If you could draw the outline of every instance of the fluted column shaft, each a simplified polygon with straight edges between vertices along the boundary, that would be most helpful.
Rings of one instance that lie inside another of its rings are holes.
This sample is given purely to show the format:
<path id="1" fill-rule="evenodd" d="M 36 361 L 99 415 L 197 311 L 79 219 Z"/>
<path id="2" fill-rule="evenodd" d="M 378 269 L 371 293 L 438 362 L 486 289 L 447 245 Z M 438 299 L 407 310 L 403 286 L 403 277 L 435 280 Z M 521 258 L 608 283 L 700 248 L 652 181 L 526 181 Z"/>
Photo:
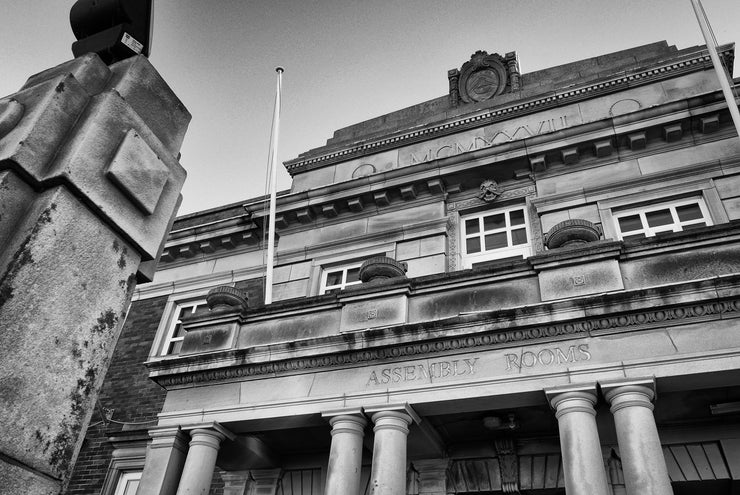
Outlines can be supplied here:
<path id="1" fill-rule="evenodd" d="M 226 436 L 214 429 L 199 428 L 190 431 L 191 439 L 189 449 L 178 488 L 177 495 L 205 495 L 209 492 L 218 452 L 221 442 Z"/>
<path id="2" fill-rule="evenodd" d="M 673 493 L 653 413 L 654 381 L 648 380 L 622 384 L 616 383 L 602 384 L 602 389 L 611 406 L 611 411 L 614 417 L 627 495 L 649 494 L 654 495 L 672 495 Z"/>
<path id="3" fill-rule="evenodd" d="M 600 443 L 595 418 L 596 391 L 595 387 L 589 388 L 556 389 L 546 392 L 558 420 L 565 484 L 568 495 L 610 495 L 603 462 Z"/>
<path id="4" fill-rule="evenodd" d="M 358 415 L 338 415 L 330 419 L 332 438 L 329 459 L 325 495 L 360 495 L 360 484 L 364 429 L 367 424 L 366 420 Z"/>
<path id="5" fill-rule="evenodd" d="M 372 415 L 375 434 L 371 478 L 371 495 L 406 495 L 407 436 L 412 418 L 407 414 L 396 411 L 380 411 Z"/>

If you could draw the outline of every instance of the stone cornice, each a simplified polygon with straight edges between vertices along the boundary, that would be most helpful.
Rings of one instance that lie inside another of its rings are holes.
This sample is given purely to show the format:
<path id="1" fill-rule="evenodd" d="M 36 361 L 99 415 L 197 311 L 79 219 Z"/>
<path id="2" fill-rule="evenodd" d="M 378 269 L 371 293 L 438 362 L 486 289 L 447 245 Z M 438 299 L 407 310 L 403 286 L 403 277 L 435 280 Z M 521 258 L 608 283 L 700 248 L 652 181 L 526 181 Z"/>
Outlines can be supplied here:
<path id="1" fill-rule="evenodd" d="M 285 167 L 291 175 L 358 157 L 368 155 L 451 134 L 551 108 L 671 78 L 678 75 L 711 68 L 711 60 L 706 49 L 672 61 L 628 73 L 589 84 L 548 93 L 536 98 L 499 108 L 482 111 L 458 120 L 450 121 L 362 143 L 354 143 L 350 146 L 317 156 L 296 159 L 285 162 Z M 722 56 L 733 56 L 733 48 L 725 46 L 722 52 Z"/>
<path id="2" fill-rule="evenodd" d="M 537 306 L 463 314 L 445 319 L 318 339 L 315 344 L 304 343 L 300 355 L 294 352 L 294 344 L 276 344 L 263 349 L 255 348 L 149 362 L 150 377 L 163 386 L 176 388 L 204 382 L 241 380 L 270 375 L 298 373 L 314 370 L 352 367 L 398 359 L 417 359 L 437 355 L 446 355 L 535 343 L 657 328 L 670 324 L 687 324 L 708 320 L 740 317 L 740 298 L 736 291 L 740 274 L 609 295 L 589 296 L 562 303 L 572 305 L 571 311 L 557 310 L 558 304 L 542 304 Z M 547 321 L 511 326 L 513 321 L 526 321 L 525 317 L 537 312 L 537 308 L 552 315 Z M 724 293 L 727 297 L 718 297 L 716 293 Z"/>

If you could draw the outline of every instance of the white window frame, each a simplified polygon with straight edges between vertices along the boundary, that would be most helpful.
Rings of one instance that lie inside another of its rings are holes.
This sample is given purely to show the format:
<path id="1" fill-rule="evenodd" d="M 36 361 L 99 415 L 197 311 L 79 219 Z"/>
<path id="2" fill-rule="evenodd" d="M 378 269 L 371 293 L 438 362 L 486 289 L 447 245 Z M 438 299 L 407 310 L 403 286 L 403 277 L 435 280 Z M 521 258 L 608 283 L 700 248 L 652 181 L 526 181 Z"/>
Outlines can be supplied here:
<path id="1" fill-rule="evenodd" d="M 112 495 L 126 495 L 128 486 L 130 482 L 135 481 L 140 481 L 143 473 L 142 471 L 123 471 L 118 478 L 115 490 Z"/>
<path id="2" fill-rule="evenodd" d="M 346 282 L 348 271 L 352 269 L 358 268 L 362 265 L 363 261 L 356 262 L 331 266 L 322 266 L 321 271 L 321 279 L 319 293 L 320 295 L 328 293 L 327 291 L 336 289 L 343 290 L 349 286 L 361 284 L 361 280 L 350 282 Z M 338 271 L 342 271 L 342 282 L 339 284 L 329 286 L 327 283 L 329 273 L 337 272 Z"/>
<path id="3" fill-rule="evenodd" d="M 158 347 L 157 356 L 161 357 L 176 356 L 180 354 L 170 353 L 168 351 L 170 347 L 174 342 L 178 342 L 184 340 L 184 336 L 178 337 L 174 337 L 178 326 L 180 323 L 179 317 L 181 310 L 185 308 L 192 307 L 194 312 L 197 307 L 206 304 L 205 299 L 197 299 L 193 300 L 175 302 L 171 307 L 166 309 L 167 318 L 166 330 L 163 335 L 162 343 Z"/>
<path id="4" fill-rule="evenodd" d="M 703 198 L 699 196 L 685 198 L 654 203 L 612 212 L 615 229 L 619 240 L 636 235 L 643 235 L 646 237 L 653 237 L 660 233 L 669 232 L 678 232 L 683 231 L 685 226 L 695 225 L 701 223 L 708 226 L 713 225 L 711 215 Z M 646 214 L 650 212 L 669 209 L 673 221 L 672 223 L 654 227 L 650 227 L 647 222 Z M 682 221 L 677 216 L 676 208 L 697 203 L 703 217 L 697 219 Z M 621 218 L 638 215 L 642 224 L 643 228 L 626 232 L 622 232 L 619 222 Z"/>
<path id="5" fill-rule="evenodd" d="M 492 260 L 509 258 L 519 256 L 526 258 L 532 254 L 532 237 L 527 206 L 523 204 L 518 204 L 500 208 L 483 210 L 460 215 L 460 251 L 462 259 L 463 268 L 472 268 L 473 264 Z M 507 226 L 487 233 L 495 233 L 506 232 L 508 246 L 490 250 L 484 250 L 484 232 L 480 219 L 487 216 L 493 215 L 504 212 Z M 527 244 L 512 245 L 512 231 L 522 228 L 518 225 L 513 228 L 510 224 L 510 211 L 523 210 L 524 226 L 527 238 Z M 481 240 L 481 251 L 477 253 L 467 254 L 467 239 L 474 236 L 466 234 L 466 221 L 473 218 L 479 219 L 480 230 L 477 234 Z"/>

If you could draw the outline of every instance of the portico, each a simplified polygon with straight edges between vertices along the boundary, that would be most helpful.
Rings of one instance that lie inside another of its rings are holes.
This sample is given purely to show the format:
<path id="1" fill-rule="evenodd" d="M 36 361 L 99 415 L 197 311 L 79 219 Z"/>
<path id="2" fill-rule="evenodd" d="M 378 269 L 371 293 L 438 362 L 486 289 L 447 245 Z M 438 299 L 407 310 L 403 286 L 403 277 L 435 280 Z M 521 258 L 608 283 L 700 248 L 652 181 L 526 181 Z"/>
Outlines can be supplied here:
<path id="1" fill-rule="evenodd" d="M 619 307 L 620 295 L 607 302 L 601 296 L 602 312 L 592 318 L 574 317 L 573 302 L 526 310 L 515 329 L 495 329 L 497 313 L 454 318 L 435 338 L 416 339 L 423 328 L 404 327 L 405 334 L 383 328 L 359 331 L 352 336 L 365 348 L 351 351 L 331 337 L 320 338 L 298 350 L 277 344 L 252 350 L 252 363 L 235 365 L 231 353 L 186 356 L 152 366 L 153 374 L 168 390 L 142 479 L 164 479 L 180 469 L 179 481 L 149 493 L 193 493 L 210 483 L 215 465 L 229 466 L 229 485 L 235 494 L 261 483 L 260 493 L 293 494 L 294 476 L 313 487 L 301 493 L 364 494 L 512 493 L 516 491 L 580 494 L 639 493 L 695 493 L 690 470 L 697 472 L 694 481 L 730 487 L 740 431 L 723 428 L 721 419 L 691 404 L 694 389 L 703 389 L 705 402 L 724 403 L 736 393 L 727 384 L 738 379 L 731 370 L 740 359 L 740 344 L 734 326 L 735 301 L 708 298 L 703 306 L 694 298 L 689 309 L 680 305 L 680 295 L 671 309 L 671 325 L 656 328 L 648 322 L 666 318 L 666 309 L 639 308 L 639 300 L 631 294 L 634 309 L 630 319 L 610 314 L 610 307 Z M 687 415 L 705 418 L 704 427 L 687 437 L 680 427 L 670 426 Z M 208 334 L 211 316 L 189 320 L 189 337 Z M 461 338 L 449 330 L 462 321 L 468 330 Z M 219 325 L 239 314 L 223 310 L 218 317 Z M 693 294 L 708 294 L 700 284 L 691 283 Z M 177 362 L 189 362 L 189 372 L 178 371 Z M 244 447 L 254 440 L 265 446 L 262 450 Z M 716 339 L 702 338 L 709 327 Z M 378 290 L 373 297 L 386 298 L 388 293 Z M 640 293 L 649 302 L 650 290 Z M 156 447 L 169 437 L 165 449 Z M 634 321 L 647 323 L 634 329 Z"/>

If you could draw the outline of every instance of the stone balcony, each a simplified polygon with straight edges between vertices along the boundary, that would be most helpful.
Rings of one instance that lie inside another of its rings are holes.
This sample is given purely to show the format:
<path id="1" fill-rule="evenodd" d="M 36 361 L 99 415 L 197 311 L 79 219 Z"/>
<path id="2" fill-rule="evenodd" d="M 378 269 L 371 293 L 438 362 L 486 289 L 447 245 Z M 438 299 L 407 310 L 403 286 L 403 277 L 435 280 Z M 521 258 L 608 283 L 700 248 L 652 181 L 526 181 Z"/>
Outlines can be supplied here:
<path id="1" fill-rule="evenodd" d="M 343 367 L 392 359 L 451 354 L 498 347 L 503 348 L 657 328 L 669 321 L 680 324 L 732 317 L 740 307 L 740 221 L 633 241 L 598 241 L 573 248 L 557 248 L 522 261 L 492 262 L 478 268 L 409 279 L 399 277 L 380 284 L 362 284 L 337 293 L 285 301 L 248 310 L 217 309 L 184 321 L 187 331 L 180 356 L 149 360 L 150 377 L 168 389 L 186 387 L 200 382 L 231 381 L 267 375 L 298 373 L 314 369 Z"/>

